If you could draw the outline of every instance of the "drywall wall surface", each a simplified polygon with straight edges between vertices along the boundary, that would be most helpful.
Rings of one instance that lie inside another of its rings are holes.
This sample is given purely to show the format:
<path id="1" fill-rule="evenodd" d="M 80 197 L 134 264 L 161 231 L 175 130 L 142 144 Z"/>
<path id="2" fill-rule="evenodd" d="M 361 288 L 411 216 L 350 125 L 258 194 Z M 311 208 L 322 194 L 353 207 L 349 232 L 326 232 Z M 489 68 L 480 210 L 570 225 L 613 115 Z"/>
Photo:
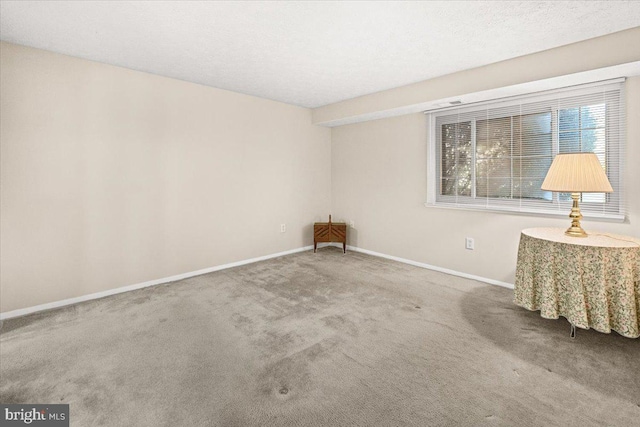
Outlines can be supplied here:
<path id="1" fill-rule="evenodd" d="M 302 247 L 312 243 L 312 223 L 328 216 L 330 205 L 330 130 L 311 125 L 311 110 L 2 42 L 0 83 L 1 217 L 0 311 L 4 312 L 88 294 Z M 286 224 L 286 233 L 279 232 L 282 223 Z"/>
<path id="2" fill-rule="evenodd" d="M 447 75 L 424 81 L 359 97 L 313 109 L 313 122 L 320 124 L 358 116 L 472 93 L 551 78 L 628 63 L 640 60 L 640 26 L 630 29 L 568 45 L 500 62 L 477 68 Z"/>
<path id="3" fill-rule="evenodd" d="M 335 220 L 354 221 L 355 229 L 350 231 L 348 244 L 361 248 L 503 282 L 514 283 L 519 238 L 521 229 L 532 227 L 569 227 L 569 217 L 554 218 L 515 214 L 486 212 L 425 207 L 427 192 L 427 146 L 428 130 L 427 117 L 420 113 L 332 128 L 332 209 Z M 640 237 L 640 169 L 636 166 L 640 159 L 640 76 L 626 80 L 627 138 L 624 172 L 629 217 L 625 223 L 582 220 L 583 227 L 589 232 L 601 231 Z M 466 250 L 464 244 L 465 237 L 475 238 L 475 250 Z"/>

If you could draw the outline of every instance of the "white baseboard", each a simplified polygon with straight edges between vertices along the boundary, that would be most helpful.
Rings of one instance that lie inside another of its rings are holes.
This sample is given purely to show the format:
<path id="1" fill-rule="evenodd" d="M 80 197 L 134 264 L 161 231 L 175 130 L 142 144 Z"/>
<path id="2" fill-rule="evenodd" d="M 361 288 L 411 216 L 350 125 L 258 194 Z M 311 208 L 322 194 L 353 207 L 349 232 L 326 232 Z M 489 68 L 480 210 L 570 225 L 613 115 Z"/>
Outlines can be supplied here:
<path id="1" fill-rule="evenodd" d="M 67 299 L 11 311 L 0 313 L 0 320 L 22 316 L 33 313 L 48 310 L 86 301 L 102 298 L 108 296 L 143 288 L 172 282 L 200 275 L 235 267 L 283 256 L 313 249 L 313 245 L 263 256 L 217 266 L 149 281 Z M 513 289 L 515 285 L 499 281 L 456 271 L 398 257 L 384 254 L 352 246 L 347 246 L 348 250 L 388 259 L 407 264 L 444 273 L 453 275 L 507 288 Z M 318 248 L 333 246 L 342 249 L 342 244 L 336 243 L 319 243 Z"/>
<path id="2" fill-rule="evenodd" d="M 313 246 L 306 246 L 300 248 L 263 256 L 194 271 L 163 278 L 94 293 L 67 299 L 6 312 L 0 314 L 0 321 L 6 319 L 22 316 L 36 312 L 48 310 L 95 299 L 143 288 L 172 282 L 204 274 L 274 258 L 313 249 Z"/>
<path id="3" fill-rule="evenodd" d="M 348 245 L 347 249 L 351 251 L 358 252 L 374 256 L 388 259 L 411 265 L 444 273 L 478 281 L 511 289 L 514 289 L 514 285 L 510 283 L 500 281 L 483 277 L 448 269 L 427 264 L 398 257 L 384 254 Z M 335 243 L 331 245 L 341 248 L 342 250 L 342 244 Z"/>

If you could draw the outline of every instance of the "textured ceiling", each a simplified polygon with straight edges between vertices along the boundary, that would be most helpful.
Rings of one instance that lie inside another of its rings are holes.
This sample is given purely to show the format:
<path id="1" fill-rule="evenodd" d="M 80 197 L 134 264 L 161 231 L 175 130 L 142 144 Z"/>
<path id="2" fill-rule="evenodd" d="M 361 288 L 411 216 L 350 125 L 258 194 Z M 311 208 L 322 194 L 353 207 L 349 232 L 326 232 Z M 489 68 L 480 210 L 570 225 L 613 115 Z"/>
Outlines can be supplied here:
<path id="1" fill-rule="evenodd" d="M 544 2 L 524 1 L 498 2 L 486 1 L 464 2 L 272 2 L 104 1 L 4 1 L 0 1 L 0 38 L 5 41 L 24 45 L 307 107 L 315 107 L 591 38 L 640 25 L 640 1 L 595 1 Z"/>

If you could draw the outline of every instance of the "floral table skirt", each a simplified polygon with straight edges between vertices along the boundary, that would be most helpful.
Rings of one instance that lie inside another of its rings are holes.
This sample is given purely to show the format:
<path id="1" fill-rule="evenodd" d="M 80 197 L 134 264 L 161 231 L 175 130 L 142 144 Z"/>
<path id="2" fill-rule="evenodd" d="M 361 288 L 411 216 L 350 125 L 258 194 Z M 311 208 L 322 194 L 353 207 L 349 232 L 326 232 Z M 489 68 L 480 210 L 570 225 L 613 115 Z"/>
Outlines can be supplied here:
<path id="1" fill-rule="evenodd" d="M 632 244 L 621 247 L 591 246 L 582 241 L 575 244 L 535 237 L 529 231 L 544 230 L 548 233 L 550 229 L 531 229 L 523 231 L 519 244 L 514 303 L 530 310 L 540 310 L 542 317 L 552 319 L 564 317 L 576 326 L 585 329 L 593 328 L 599 332 L 609 333 L 613 330 L 626 337 L 635 338 L 640 337 L 640 244 Z"/>

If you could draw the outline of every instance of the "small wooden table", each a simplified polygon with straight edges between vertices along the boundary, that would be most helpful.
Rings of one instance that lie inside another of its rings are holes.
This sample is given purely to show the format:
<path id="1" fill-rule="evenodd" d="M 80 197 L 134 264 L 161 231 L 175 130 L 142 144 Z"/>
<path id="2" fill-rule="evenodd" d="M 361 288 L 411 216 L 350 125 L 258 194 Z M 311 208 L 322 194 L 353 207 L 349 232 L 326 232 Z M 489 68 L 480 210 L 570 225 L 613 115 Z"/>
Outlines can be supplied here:
<path id="1" fill-rule="evenodd" d="M 314 223 L 314 253 L 317 251 L 317 242 L 337 242 L 343 244 L 343 253 L 346 253 L 346 245 L 347 227 L 346 223 L 332 223 L 331 219 L 331 215 L 329 215 L 329 222 L 325 223 Z"/>

